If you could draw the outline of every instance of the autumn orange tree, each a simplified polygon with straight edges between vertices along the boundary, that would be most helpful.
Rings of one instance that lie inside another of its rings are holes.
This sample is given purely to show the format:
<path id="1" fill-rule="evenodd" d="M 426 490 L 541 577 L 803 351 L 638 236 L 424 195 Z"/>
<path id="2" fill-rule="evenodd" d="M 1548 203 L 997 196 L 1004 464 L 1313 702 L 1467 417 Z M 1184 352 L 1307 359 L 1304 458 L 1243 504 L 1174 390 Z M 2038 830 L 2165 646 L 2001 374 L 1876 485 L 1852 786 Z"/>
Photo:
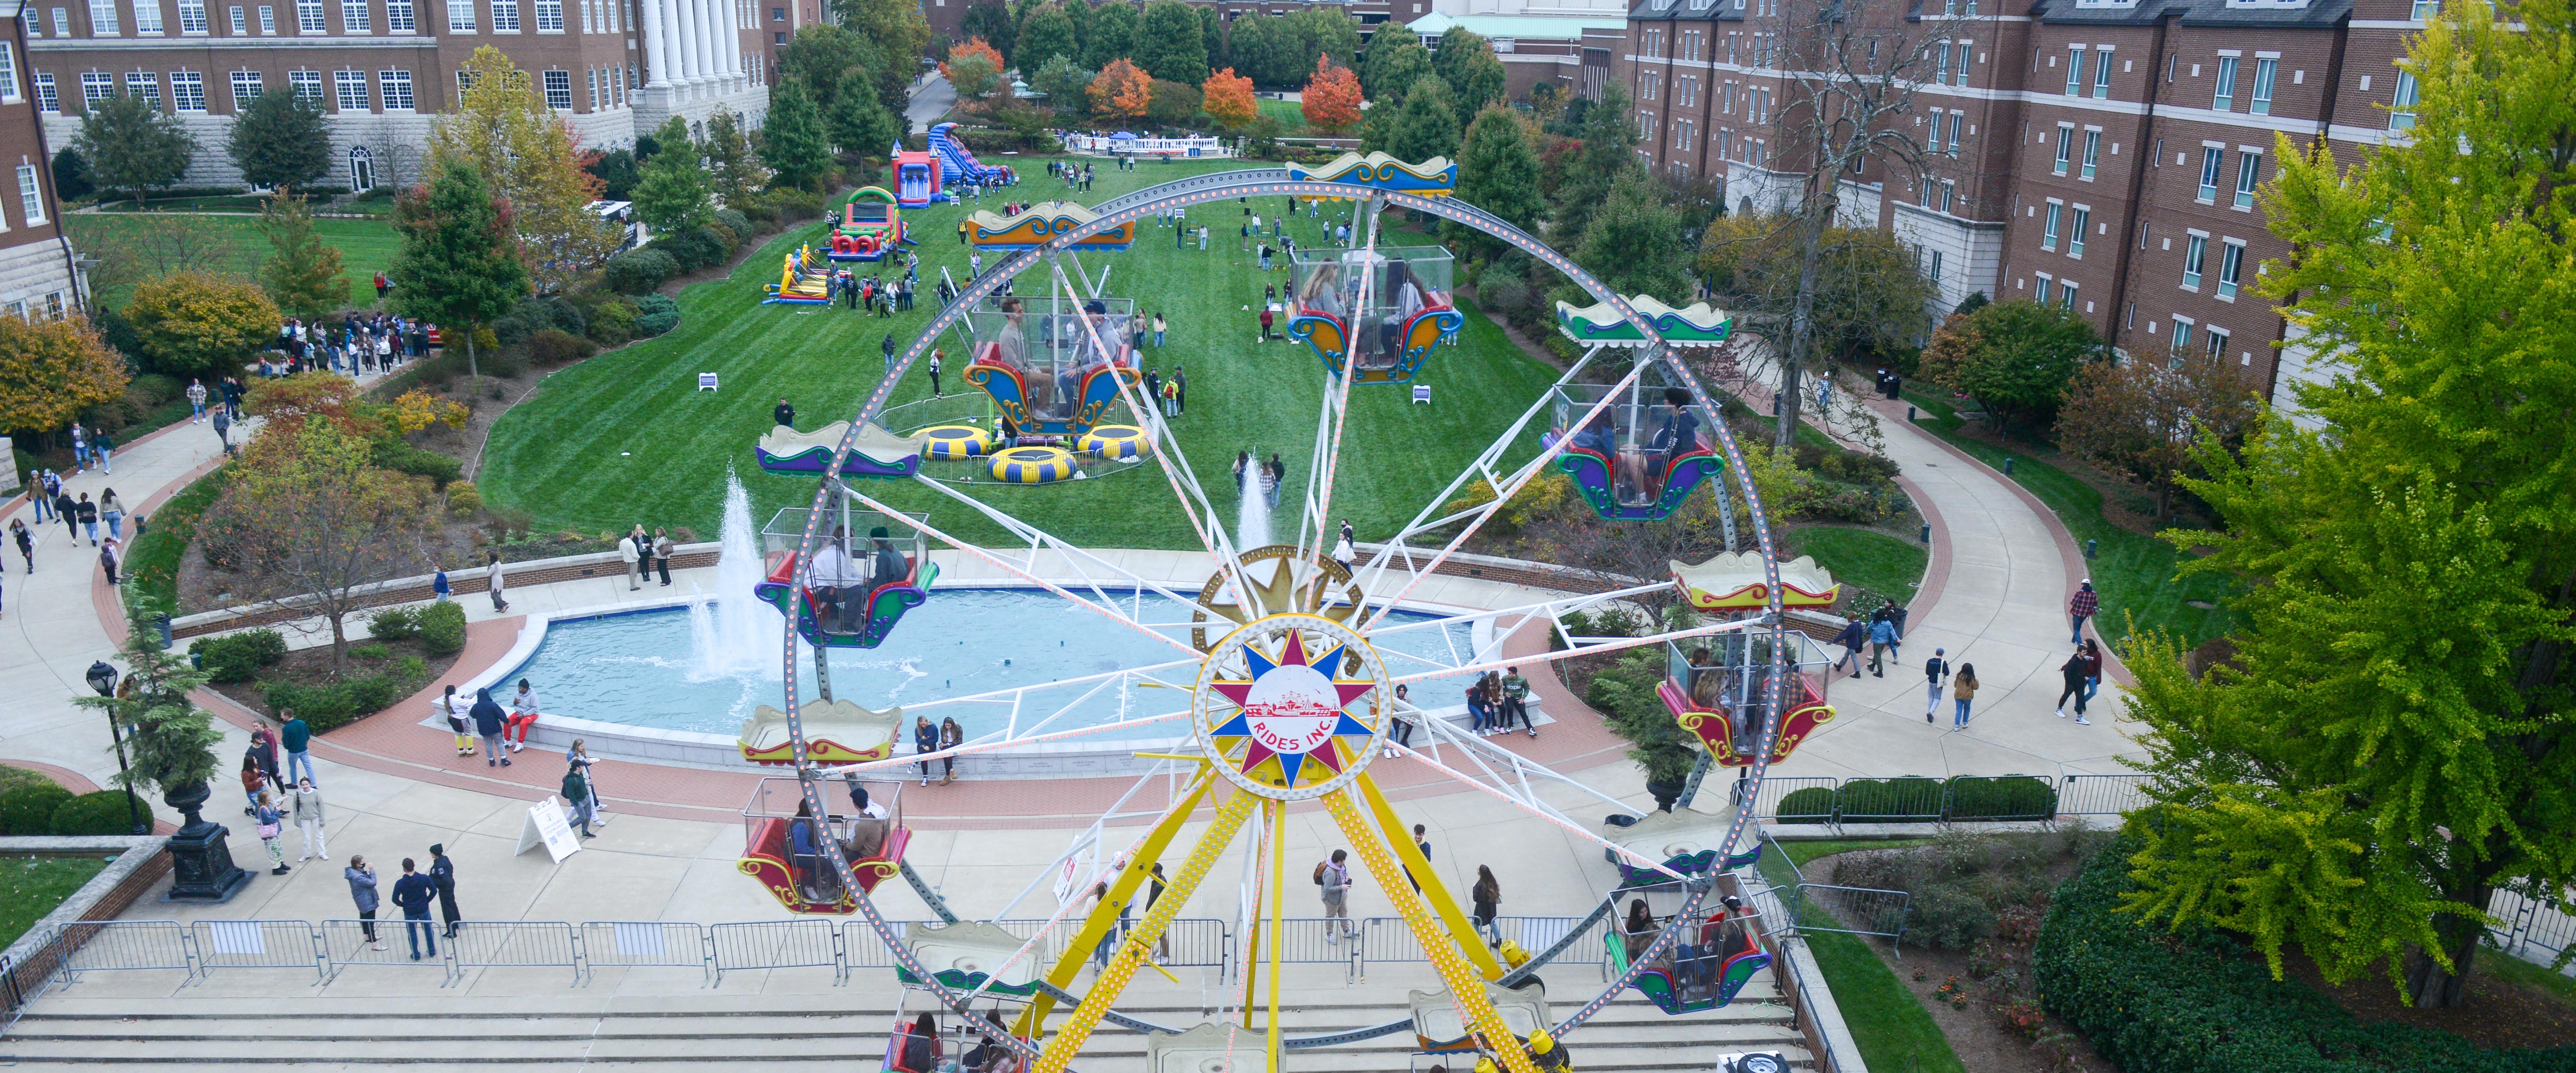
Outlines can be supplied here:
<path id="1" fill-rule="evenodd" d="M 84 409 L 115 399 L 123 393 L 129 379 L 122 362 L 84 320 L 76 318 L 39 324 L 15 317 L 0 317 L 0 430 L 45 431 L 68 425 Z"/>
<path id="2" fill-rule="evenodd" d="M 1318 56 L 1316 69 L 1303 91 L 1302 111 L 1308 125 L 1336 135 L 1360 122 L 1362 93 L 1358 78 L 1349 68 L 1332 64 L 1329 57 Z"/>
<path id="3" fill-rule="evenodd" d="M 938 68 L 962 99 L 976 100 L 995 90 L 1007 65 L 999 52 L 981 37 L 974 37 L 951 48 Z"/>
<path id="4" fill-rule="evenodd" d="M 1237 76 L 1233 67 L 1209 75 L 1202 85 L 1202 111 L 1227 128 L 1239 128 L 1249 125 L 1259 113 L 1253 94 L 1253 82 L 1247 77 Z"/>
<path id="5" fill-rule="evenodd" d="M 1096 76 L 1086 91 L 1095 115 L 1104 119 L 1130 119 L 1144 116 L 1151 103 L 1152 81 L 1147 74 L 1122 57 L 1113 61 Z"/>

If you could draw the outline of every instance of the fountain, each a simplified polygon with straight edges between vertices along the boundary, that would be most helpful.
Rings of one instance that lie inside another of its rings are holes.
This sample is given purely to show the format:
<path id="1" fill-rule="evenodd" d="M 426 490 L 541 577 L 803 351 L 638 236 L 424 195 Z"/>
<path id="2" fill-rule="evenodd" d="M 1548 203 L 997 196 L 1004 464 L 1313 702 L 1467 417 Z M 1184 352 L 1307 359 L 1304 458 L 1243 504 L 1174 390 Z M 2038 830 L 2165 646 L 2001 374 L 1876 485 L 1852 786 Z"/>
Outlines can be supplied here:
<path id="1" fill-rule="evenodd" d="M 714 596 L 692 601 L 689 609 L 694 658 L 692 676 L 734 677 L 766 671 L 768 677 L 778 677 L 778 634 L 762 625 L 779 621 L 774 610 L 765 608 L 754 592 L 765 570 L 746 490 L 729 468 Z"/>
<path id="2" fill-rule="evenodd" d="M 1254 451 L 1252 467 L 1245 472 L 1244 480 L 1240 482 L 1238 517 L 1235 534 L 1235 547 L 1240 550 L 1262 547 L 1271 543 L 1268 510 L 1259 453 Z"/>

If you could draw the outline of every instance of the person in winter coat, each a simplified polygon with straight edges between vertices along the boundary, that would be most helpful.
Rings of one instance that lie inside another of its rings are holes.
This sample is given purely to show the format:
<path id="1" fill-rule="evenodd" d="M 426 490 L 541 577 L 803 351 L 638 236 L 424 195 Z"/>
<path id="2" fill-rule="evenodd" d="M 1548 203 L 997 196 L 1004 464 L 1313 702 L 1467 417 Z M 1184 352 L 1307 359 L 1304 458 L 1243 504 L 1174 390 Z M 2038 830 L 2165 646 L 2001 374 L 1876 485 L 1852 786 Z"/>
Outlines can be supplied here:
<path id="1" fill-rule="evenodd" d="M 1845 648 L 1845 655 L 1835 663 L 1837 667 L 1848 666 L 1852 675 L 1857 677 L 1861 672 L 1859 660 L 1861 651 L 1868 643 L 1868 630 L 1857 617 L 1850 617 L 1833 642 Z"/>
<path id="2" fill-rule="evenodd" d="M 506 716 L 501 706 L 490 697 L 488 688 L 478 689 L 478 698 L 470 711 L 475 730 L 482 742 L 487 766 L 508 766 L 510 762 L 502 736 L 506 725 Z"/>
<path id="3" fill-rule="evenodd" d="M 560 790 L 571 811 L 571 815 L 578 825 L 581 838 L 595 837 L 590 828 L 592 799 L 583 768 L 577 765 L 568 767 L 560 786 Z"/>
<path id="4" fill-rule="evenodd" d="M 365 938 L 373 950 L 380 951 L 386 949 L 377 934 L 375 922 L 380 903 L 377 877 L 373 869 L 367 865 L 363 857 L 352 855 L 344 869 L 344 878 L 348 883 Z"/>
<path id="5" fill-rule="evenodd" d="M 403 876 L 395 882 L 392 897 L 398 907 L 402 909 L 410 948 L 410 959 L 416 961 L 422 959 L 424 943 L 429 956 L 437 957 L 435 942 L 438 934 L 429 918 L 429 905 L 436 896 L 436 886 L 430 878 L 417 872 L 414 860 L 407 858 L 402 862 Z"/>
<path id="6" fill-rule="evenodd" d="M 1951 684 L 1951 695 L 1954 701 L 1954 730 L 1961 730 L 1967 726 L 1971 716 L 1972 700 L 1979 686 L 1972 664 L 1962 663 Z"/>
<path id="7" fill-rule="evenodd" d="M 2085 716 L 2086 699 L 2085 687 L 2092 673 L 2091 664 L 2083 651 L 2079 649 L 2060 667 L 2063 689 L 2057 701 L 2055 714 L 2060 718 L 2066 718 L 2065 706 L 2069 696 L 2075 700 L 2075 721 L 2079 724 L 2090 725 Z"/>
<path id="8" fill-rule="evenodd" d="M 326 819 L 322 794 L 309 777 L 299 781 L 296 790 L 291 793 L 291 816 L 303 835 L 303 851 L 297 862 L 315 859 L 327 860 L 327 844 L 325 838 Z"/>
<path id="9" fill-rule="evenodd" d="M 2082 648 L 2089 668 L 2087 682 L 2083 696 L 2087 703 L 2097 694 L 2102 677 L 2105 657 L 2096 639 L 2087 638 L 2083 643 Z"/>
<path id="10" fill-rule="evenodd" d="M 635 540 L 628 538 L 617 541 L 618 552 L 624 565 L 623 571 L 630 583 L 630 591 L 640 589 L 639 548 Z"/>
<path id="11" fill-rule="evenodd" d="M 498 552 L 490 554 L 487 566 L 487 580 L 490 597 L 495 611 L 504 613 L 508 611 L 509 606 L 505 598 L 504 570 Z"/>
<path id="12" fill-rule="evenodd" d="M 445 937 L 455 938 L 461 924 L 461 913 L 457 905 L 455 869 L 451 859 L 445 854 L 443 844 L 433 844 L 430 848 L 433 860 L 428 874 L 435 888 L 440 905 Z"/>
<path id="13" fill-rule="evenodd" d="M 272 875 L 286 875 L 292 870 L 284 861 L 279 843 L 284 817 L 268 790 L 262 788 L 254 811 L 256 832 L 273 863 Z"/>
<path id="14" fill-rule="evenodd" d="M 1882 656 L 1894 654 L 1901 660 L 1901 653 L 1892 618 L 1881 618 L 1872 622 L 1869 635 L 1871 650 L 1871 670 L 1874 676 L 1884 677 Z"/>

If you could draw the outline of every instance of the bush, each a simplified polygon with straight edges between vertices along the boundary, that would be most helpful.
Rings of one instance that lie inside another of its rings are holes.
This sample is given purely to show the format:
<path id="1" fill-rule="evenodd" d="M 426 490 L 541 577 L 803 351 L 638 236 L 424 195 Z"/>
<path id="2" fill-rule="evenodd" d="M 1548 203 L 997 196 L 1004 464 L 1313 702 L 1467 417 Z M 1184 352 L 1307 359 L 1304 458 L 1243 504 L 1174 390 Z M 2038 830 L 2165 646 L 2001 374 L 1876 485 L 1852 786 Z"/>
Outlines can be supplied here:
<path id="1" fill-rule="evenodd" d="M 770 192 L 766 197 L 770 207 L 776 210 L 779 221 L 792 222 L 818 218 L 822 215 L 824 201 L 820 195 L 804 190 L 787 189 Z"/>
<path id="2" fill-rule="evenodd" d="M 769 202 L 774 200 L 774 194 L 768 198 L 742 207 L 740 211 L 747 221 L 761 232 L 765 233 L 776 229 L 779 221 L 779 214 L 777 208 Z"/>
<path id="3" fill-rule="evenodd" d="M 1488 315 L 1505 316 L 1528 305 L 1532 294 L 1524 281 L 1508 273 L 1489 271 L 1480 279 L 1475 297 L 1476 302 Z"/>
<path id="4" fill-rule="evenodd" d="M 390 647 L 382 643 L 368 642 L 350 646 L 347 652 L 348 658 L 372 662 L 380 661 L 391 658 L 394 653 Z"/>
<path id="5" fill-rule="evenodd" d="M 447 497 L 450 512 L 459 516 L 475 513 L 483 508 L 483 501 L 478 489 L 471 481 L 453 481 L 444 490 Z"/>
<path id="6" fill-rule="evenodd" d="M 190 653 L 217 682 L 235 682 L 248 681 L 257 676 L 258 671 L 283 659 L 288 651 L 282 635 L 273 629 L 259 628 L 216 637 L 199 639 L 191 644 Z"/>
<path id="7" fill-rule="evenodd" d="M 559 330 L 550 328 L 539 332 L 529 339 L 530 356 L 538 365 L 560 365 L 585 359 L 597 353 L 598 347 L 587 339 Z"/>
<path id="8" fill-rule="evenodd" d="M 369 618 L 367 623 L 370 636 L 377 639 L 389 641 L 410 639 L 418 636 L 420 629 L 420 609 L 411 607 L 394 607 L 379 610 Z"/>
<path id="9" fill-rule="evenodd" d="M 681 272 L 689 272 L 723 263 L 729 255 L 726 247 L 714 233 L 703 227 L 692 227 L 667 234 L 654 241 L 653 248 L 664 251 L 673 261 Z"/>
<path id="10" fill-rule="evenodd" d="M 639 338 L 656 337 L 675 329 L 681 319 L 677 303 L 666 295 L 650 294 L 636 298 L 637 315 L 634 325 L 635 336 Z"/>
<path id="11" fill-rule="evenodd" d="M 747 241 L 757 233 L 749 216 L 744 212 L 731 208 L 717 209 L 712 215 L 715 221 L 731 233 L 737 241 Z"/>
<path id="12" fill-rule="evenodd" d="M 461 604 L 451 601 L 429 604 L 420 610 L 417 636 L 425 652 L 432 656 L 445 656 L 460 652 L 465 642 L 465 615 Z"/>
<path id="13" fill-rule="evenodd" d="M 681 270 L 671 254 L 658 247 L 649 247 L 620 253 L 608 259 L 605 266 L 605 280 L 612 289 L 624 294 L 647 294 Z"/>
<path id="14" fill-rule="evenodd" d="M 141 403 L 147 408 L 160 406 L 184 397 L 184 387 L 177 379 L 157 373 L 145 373 L 132 378 L 126 391 L 127 396 Z"/>
<path id="15" fill-rule="evenodd" d="M 1835 791 L 1827 787 L 1806 787 L 1786 795 L 1779 804 L 1777 821 L 1786 824 L 1831 822 Z"/>
<path id="16" fill-rule="evenodd" d="M 51 815 L 47 833 L 57 836 L 131 835 L 138 810 L 147 826 L 151 821 L 148 808 L 141 808 L 139 800 L 130 802 L 124 790 L 100 790 L 67 799 Z"/>
<path id="17" fill-rule="evenodd" d="M 1884 780 L 1858 779 L 1844 781 L 1836 796 L 1842 823 L 1939 818 L 1941 811 L 1943 779 L 1911 776 Z"/>
<path id="18" fill-rule="evenodd" d="M 1908 937 L 1937 949 L 1957 951 L 1966 950 L 1993 934 L 1997 915 L 1984 901 L 1962 886 L 1953 884 L 1932 884 L 1913 892 L 1906 931 Z"/>
<path id="19" fill-rule="evenodd" d="M 613 347 L 624 344 L 634 337 L 634 323 L 636 319 L 636 305 L 621 298 L 598 305 L 591 311 L 586 337 L 602 347 Z"/>
<path id="20" fill-rule="evenodd" d="M 418 656 L 405 656 L 392 668 L 382 673 L 346 678 L 336 683 L 314 684 L 271 682 L 264 686 L 264 697 L 272 712 L 292 708 L 317 735 L 386 709 L 418 689 L 429 678 L 425 662 Z"/>
<path id="21" fill-rule="evenodd" d="M 73 799 L 73 795 L 66 789 L 49 782 L 38 785 L 24 786 L 0 794 L 0 830 L 11 836 L 42 835 L 51 833 L 52 814 L 63 804 Z"/>
<path id="22" fill-rule="evenodd" d="M 524 351 L 517 349 L 488 348 L 481 350 L 476 359 L 476 364 L 482 376 L 507 379 L 516 377 L 525 371 Z M 496 393 L 491 397 L 500 398 L 498 385 L 491 389 Z"/>
<path id="23" fill-rule="evenodd" d="M 373 446 L 373 462 L 381 467 L 430 479 L 434 486 L 442 488 L 462 475 L 462 464 L 458 460 L 436 452 L 416 447 L 399 439 L 376 440 Z"/>
<path id="24" fill-rule="evenodd" d="M 520 302 L 492 325 L 496 340 L 505 347 L 522 343 L 541 331 L 556 330 L 578 335 L 586 329 L 586 319 L 579 308 L 560 298 L 530 298 Z"/>
<path id="25" fill-rule="evenodd" d="M 1953 822 L 1987 820 L 2049 820 L 2057 814 L 2057 790 L 2044 779 L 2030 776 L 2004 776 L 1996 778 L 1963 777 L 1952 780 L 1946 818 Z"/>

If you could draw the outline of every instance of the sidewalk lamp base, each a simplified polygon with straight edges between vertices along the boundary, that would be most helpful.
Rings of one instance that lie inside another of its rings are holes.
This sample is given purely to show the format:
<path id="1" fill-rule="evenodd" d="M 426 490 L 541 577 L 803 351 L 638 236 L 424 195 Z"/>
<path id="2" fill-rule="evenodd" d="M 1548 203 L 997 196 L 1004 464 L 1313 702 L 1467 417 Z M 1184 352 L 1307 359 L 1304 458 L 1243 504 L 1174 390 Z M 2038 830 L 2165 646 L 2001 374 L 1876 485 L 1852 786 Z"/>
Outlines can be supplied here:
<path id="1" fill-rule="evenodd" d="M 169 839 L 168 850 L 172 858 L 173 884 L 162 901 L 218 904 L 227 902 L 249 884 L 252 875 L 235 864 L 227 841 L 228 829 L 220 824 L 203 822 L 186 827 Z"/>

